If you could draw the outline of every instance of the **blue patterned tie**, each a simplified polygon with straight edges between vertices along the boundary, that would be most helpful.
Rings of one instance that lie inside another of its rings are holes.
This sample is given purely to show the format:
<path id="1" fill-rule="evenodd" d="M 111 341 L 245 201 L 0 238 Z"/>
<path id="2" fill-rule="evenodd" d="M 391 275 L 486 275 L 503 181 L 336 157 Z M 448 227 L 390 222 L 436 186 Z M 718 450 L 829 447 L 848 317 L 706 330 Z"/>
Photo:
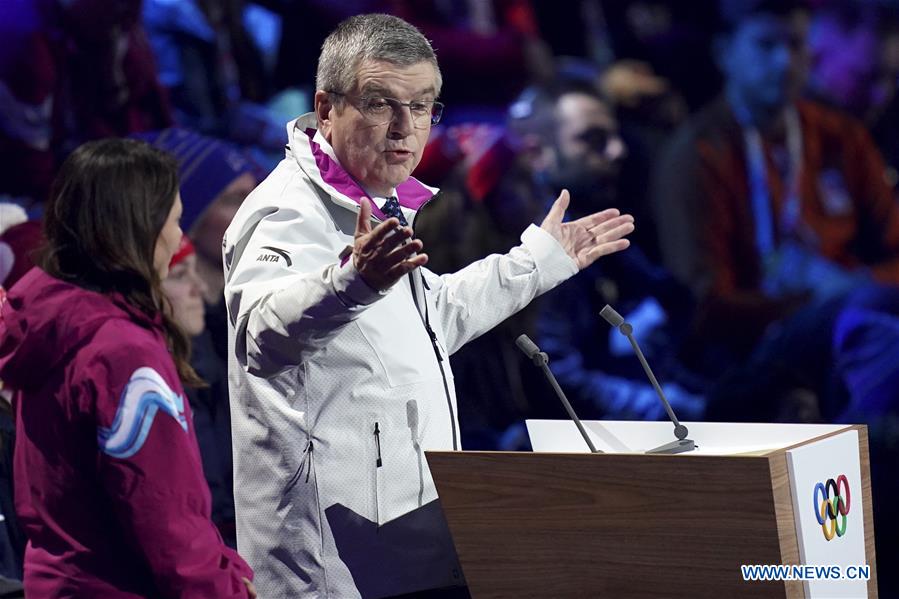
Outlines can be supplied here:
<path id="1" fill-rule="evenodd" d="M 381 208 L 381 211 L 388 217 L 396 217 L 399 221 L 401 226 L 408 226 L 408 223 L 401 209 L 398 201 L 396 197 L 389 197 Z"/>

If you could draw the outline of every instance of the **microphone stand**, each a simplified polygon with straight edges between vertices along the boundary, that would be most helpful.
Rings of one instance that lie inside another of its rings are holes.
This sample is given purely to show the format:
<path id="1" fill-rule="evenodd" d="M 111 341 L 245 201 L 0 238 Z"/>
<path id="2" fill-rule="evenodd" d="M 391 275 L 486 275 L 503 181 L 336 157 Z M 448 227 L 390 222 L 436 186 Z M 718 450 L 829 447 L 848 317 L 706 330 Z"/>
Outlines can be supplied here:
<path id="1" fill-rule="evenodd" d="M 574 422 L 584 440 L 592 453 L 604 453 L 596 448 L 557 381 L 555 377 L 548 366 L 548 357 L 545 352 L 541 352 L 537 346 L 525 335 L 520 335 L 516 342 L 519 347 L 533 362 L 536 366 L 540 367 L 544 374 L 551 384 L 557 395 L 563 404 L 569 416 Z"/>
<path id="2" fill-rule="evenodd" d="M 675 454 L 694 450 L 696 446 L 694 441 L 687 438 L 688 430 L 686 426 L 680 423 L 642 352 L 633 334 L 633 326 L 628 323 L 613 309 L 607 304 L 599 314 L 628 339 L 642 367 L 664 407 L 670 420 L 674 425 L 674 432 L 676 440 L 646 451 L 650 454 Z"/>

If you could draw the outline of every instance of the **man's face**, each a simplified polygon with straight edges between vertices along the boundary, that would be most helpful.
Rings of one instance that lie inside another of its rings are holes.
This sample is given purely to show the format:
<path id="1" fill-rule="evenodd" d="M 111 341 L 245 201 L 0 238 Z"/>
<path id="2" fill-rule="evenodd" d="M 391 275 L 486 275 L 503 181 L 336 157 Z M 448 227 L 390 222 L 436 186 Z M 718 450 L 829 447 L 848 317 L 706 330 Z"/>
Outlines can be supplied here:
<path id="1" fill-rule="evenodd" d="M 740 24 L 723 44 L 721 56 L 721 65 L 729 86 L 748 106 L 774 109 L 788 104 L 799 89 L 803 75 L 805 54 L 804 41 L 797 28 L 788 18 L 762 14 L 750 17 Z"/>
<path id="2" fill-rule="evenodd" d="M 331 145 L 341 165 L 371 194 L 384 196 L 408 178 L 419 162 L 430 132 L 430 121 L 426 119 L 415 121 L 408 107 L 400 107 L 395 112 L 387 108 L 384 116 L 373 116 L 365 111 L 365 105 L 371 105 L 372 99 L 386 98 L 405 103 L 416 101 L 430 102 L 436 99 L 436 70 L 430 62 L 423 62 L 404 67 L 381 61 L 365 60 L 360 64 L 354 89 L 343 90 L 345 95 L 340 97 L 321 91 L 316 92 L 316 108 L 322 133 Z"/>
<path id="3" fill-rule="evenodd" d="M 595 97 L 582 93 L 570 93 L 560 97 L 555 106 L 556 128 L 556 161 L 554 177 L 557 186 L 567 188 L 575 196 L 587 193 L 592 194 L 601 189 L 603 195 L 612 193 L 622 160 L 626 154 L 626 147 L 619 135 L 617 122 L 606 105 Z"/>

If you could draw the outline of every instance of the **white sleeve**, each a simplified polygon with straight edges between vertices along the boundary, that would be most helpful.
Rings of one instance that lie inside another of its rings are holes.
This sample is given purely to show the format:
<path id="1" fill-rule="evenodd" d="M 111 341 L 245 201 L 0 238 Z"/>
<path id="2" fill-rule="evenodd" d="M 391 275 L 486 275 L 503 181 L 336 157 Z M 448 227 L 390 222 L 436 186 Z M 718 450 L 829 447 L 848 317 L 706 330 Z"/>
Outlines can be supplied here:
<path id="1" fill-rule="evenodd" d="M 454 353 L 466 343 L 482 334 L 523 308 L 536 297 L 552 289 L 578 272 L 576 264 L 551 234 L 532 224 L 521 236 L 522 244 L 503 255 L 491 255 L 454 273 L 440 276 L 422 268 L 430 292 L 436 295 L 437 316 L 445 334 L 449 353 Z"/>
<path id="2" fill-rule="evenodd" d="M 233 243 L 226 242 L 226 272 L 225 299 L 235 336 L 234 350 L 239 363 L 252 375 L 269 378 L 287 368 L 301 364 L 384 294 L 372 289 L 361 277 L 349 258 L 343 265 L 321 214 L 304 214 L 293 208 L 271 208 L 251 227 L 247 227 Z"/>

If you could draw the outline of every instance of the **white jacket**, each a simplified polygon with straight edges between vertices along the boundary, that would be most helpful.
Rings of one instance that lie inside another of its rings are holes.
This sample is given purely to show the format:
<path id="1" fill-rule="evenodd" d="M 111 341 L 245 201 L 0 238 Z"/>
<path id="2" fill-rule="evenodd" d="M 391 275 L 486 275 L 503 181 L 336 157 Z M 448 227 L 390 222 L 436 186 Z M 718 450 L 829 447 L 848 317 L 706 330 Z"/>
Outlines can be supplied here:
<path id="1" fill-rule="evenodd" d="M 460 449 L 455 393 L 448 355 L 577 272 L 577 266 L 551 235 L 532 225 L 522 236 L 522 244 L 505 255 L 492 255 L 452 275 L 439 276 L 421 267 L 386 292 L 372 291 L 341 253 L 352 243 L 362 190 L 340 166 L 308 114 L 287 125 L 290 139 L 286 158 L 245 201 L 226 232 L 223 246 L 226 278 L 225 294 L 229 317 L 229 362 L 238 549 L 256 571 L 256 584 L 261 598 L 328 597 L 378 597 L 464 583 L 423 451 Z M 412 178 L 397 187 L 397 195 L 410 224 L 418 208 L 437 192 Z"/>

